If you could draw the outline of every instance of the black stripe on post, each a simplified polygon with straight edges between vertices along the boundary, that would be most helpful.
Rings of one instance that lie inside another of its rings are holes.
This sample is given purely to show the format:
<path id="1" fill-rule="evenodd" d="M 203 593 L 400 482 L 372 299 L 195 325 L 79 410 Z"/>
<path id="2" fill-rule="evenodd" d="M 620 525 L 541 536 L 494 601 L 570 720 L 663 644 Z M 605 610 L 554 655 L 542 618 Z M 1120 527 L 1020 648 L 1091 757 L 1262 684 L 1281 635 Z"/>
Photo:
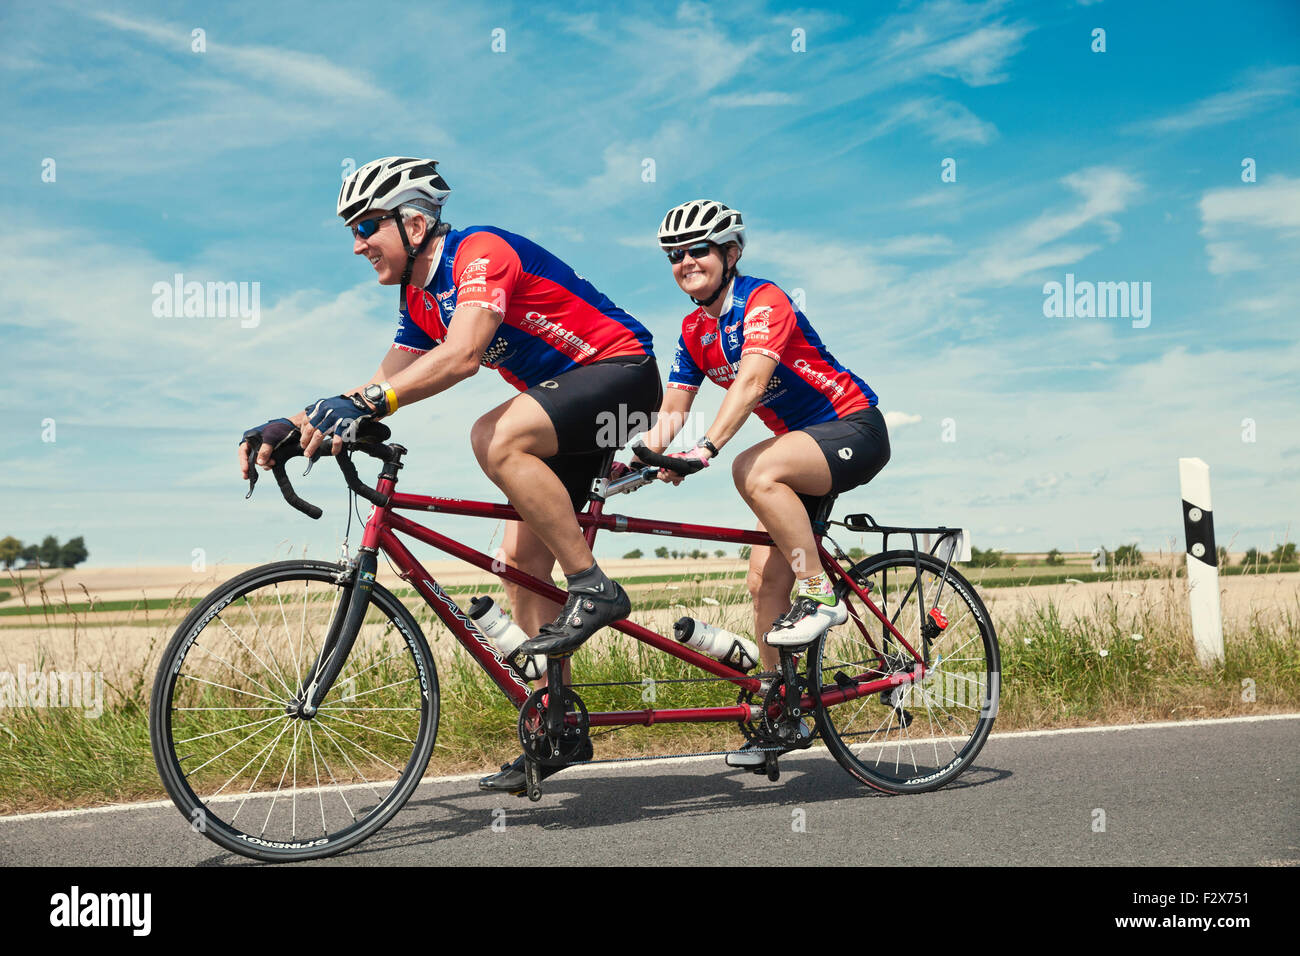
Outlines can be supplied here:
<path id="1" fill-rule="evenodd" d="M 1213 528 L 1212 511 L 1200 508 L 1191 504 L 1186 500 L 1182 500 L 1185 533 L 1188 555 L 1212 567 L 1217 567 L 1217 556 Z"/>

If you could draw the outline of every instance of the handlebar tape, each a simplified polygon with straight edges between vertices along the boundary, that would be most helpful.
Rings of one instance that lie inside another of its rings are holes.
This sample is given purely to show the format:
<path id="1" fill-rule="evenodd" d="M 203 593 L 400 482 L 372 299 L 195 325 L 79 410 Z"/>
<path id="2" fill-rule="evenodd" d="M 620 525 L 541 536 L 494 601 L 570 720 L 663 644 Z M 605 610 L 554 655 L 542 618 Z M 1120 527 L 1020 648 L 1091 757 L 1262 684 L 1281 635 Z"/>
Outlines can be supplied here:
<path id="1" fill-rule="evenodd" d="M 656 466 L 684 476 L 696 473 L 706 467 L 702 461 L 677 458 L 653 452 L 643 445 L 634 445 L 631 450 L 637 459 L 646 464 Z"/>
<path id="2" fill-rule="evenodd" d="M 283 497 L 291 506 L 307 515 L 313 519 L 319 519 L 323 513 L 322 509 L 300 498 L 294 490 L 286 473 L 284 461 L 277 461 L 272 470 Z"/>

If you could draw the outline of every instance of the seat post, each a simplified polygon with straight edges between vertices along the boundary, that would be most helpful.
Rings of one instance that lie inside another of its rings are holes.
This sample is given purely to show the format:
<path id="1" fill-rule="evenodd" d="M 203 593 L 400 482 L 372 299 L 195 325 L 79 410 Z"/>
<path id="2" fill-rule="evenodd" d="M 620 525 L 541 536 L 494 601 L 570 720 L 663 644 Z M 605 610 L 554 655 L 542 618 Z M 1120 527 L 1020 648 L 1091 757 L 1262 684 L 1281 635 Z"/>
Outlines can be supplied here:
<path id="1" fill-rule="evenodd" d="M 593 478 L 588 497 L 587 513 L 593 517 L 598 516 L 602 513 L 605 501 L 604 494 L 609 472 L 618 449 L 610 448 L 603 457 L 597 473 Z M 592 524 L 586 528 L 583 533 L 589 548 L 593 546 L 597 528 Z"/>

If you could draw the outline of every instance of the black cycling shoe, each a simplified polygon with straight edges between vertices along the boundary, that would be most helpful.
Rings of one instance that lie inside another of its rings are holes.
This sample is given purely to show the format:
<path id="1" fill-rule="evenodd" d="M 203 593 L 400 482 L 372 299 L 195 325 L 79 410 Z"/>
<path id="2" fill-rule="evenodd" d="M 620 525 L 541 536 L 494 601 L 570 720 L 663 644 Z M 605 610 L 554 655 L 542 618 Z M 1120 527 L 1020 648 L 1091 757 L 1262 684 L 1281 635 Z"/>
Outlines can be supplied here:
<path id="1" fill-rule="evenodd" d="M 570 592 L 561 614 L 552 622 L 543 626 L 538 635 L 520 645 L 516 652 L 523 655 L 541 654 L 554 659 L 568 656 L 602 628 L 627 616 L 631 610 L 630 598 L 617 582 L 609 581 L 613 588 L 612 594 L 598 595 L 588 591 Z"/>
<path id="2" fill-rule="evenodd" d="M 479 789 L 486 792 L 505 793 L 521 796 L 527 792 L 527 784 L 525 768 L 526 760 L 525 755 L 521 755 L 511 763 L 502 765 L 500 772 L 482 778 L 479 782 Z M 586 737 L 580 750 L 575 756 L 575 762 L 583 762 L 591 760 L 594 752 L 590 739 Z M 561 766 L 539 766 L 540 779 L 544 779 L 564 769 L 567 765 Z"/>

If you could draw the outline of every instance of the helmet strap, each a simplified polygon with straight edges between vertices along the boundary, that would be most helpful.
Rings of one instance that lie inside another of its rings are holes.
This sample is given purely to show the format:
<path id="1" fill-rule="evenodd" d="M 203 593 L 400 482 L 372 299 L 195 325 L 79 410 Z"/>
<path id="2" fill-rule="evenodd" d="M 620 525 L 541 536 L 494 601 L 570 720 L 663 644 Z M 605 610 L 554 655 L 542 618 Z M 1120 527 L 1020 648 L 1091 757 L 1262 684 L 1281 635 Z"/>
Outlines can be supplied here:
<path id="1" fill-rule="evenodd" d="M 713 304 L 728 286 L 735 275 L 735 264 L 733 263 L 725 266 L 718 286 L 710 296 L 704 299 L 700 299 L 690 296 L 691 300 L 698 306 L 707 307 Z M 725 262 L 726 251 L 725 247 L 719 247 L 724 257 Z"/>
<path id="2" fill-rule="evenodd" d="M 406 232 L 400 211 L 395 211 L 395 220 L 407 257 L 406 263 L 400 284 L 399 301 L 400 308 L 406 308 L 406 290 L 412 276 L 414 264 L 419 255 L 424 251 L 432 240 L 437 226 L 440 221 L 440 215 L 436 215 L 434 223 L 426 229 L 425 235 L 418 247 L 413 248 Z M 427 225 L 428 220 L 426 215 L 425 221 Z"/>

